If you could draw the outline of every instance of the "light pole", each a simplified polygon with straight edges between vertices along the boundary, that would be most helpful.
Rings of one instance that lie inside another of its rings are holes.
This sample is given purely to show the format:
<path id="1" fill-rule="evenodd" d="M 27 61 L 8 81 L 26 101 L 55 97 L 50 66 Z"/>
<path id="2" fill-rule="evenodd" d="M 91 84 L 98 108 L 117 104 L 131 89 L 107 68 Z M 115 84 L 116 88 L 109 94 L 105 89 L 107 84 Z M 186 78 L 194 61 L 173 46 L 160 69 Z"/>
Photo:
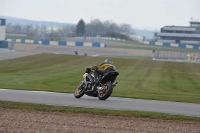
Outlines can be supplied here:
<path id="1" fill-rule="evenodd" d="M 91 36 L 93 35 L 93 31 L 92 30 L 93 30 L 92 25 L 92 21 L 93 17 L 91 17 Z"/>

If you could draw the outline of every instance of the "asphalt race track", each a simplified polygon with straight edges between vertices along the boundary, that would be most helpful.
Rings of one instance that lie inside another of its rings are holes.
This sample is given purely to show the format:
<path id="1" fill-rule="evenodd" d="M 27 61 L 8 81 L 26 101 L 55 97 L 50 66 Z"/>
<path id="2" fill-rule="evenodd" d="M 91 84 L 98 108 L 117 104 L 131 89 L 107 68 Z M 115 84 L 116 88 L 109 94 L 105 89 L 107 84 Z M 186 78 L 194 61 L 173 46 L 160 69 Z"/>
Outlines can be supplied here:
<path id="1" fill-rule="evenodd" d="M 106 100 L 104 101 L 98 100 L 98 98 L 91 97 L 85 96 L 79 99 L 74 98 L 73 94 L 65 93 L 44 92 L 42 91 L 32 91 L 14 90 L 0 89 L 0 100 L 7 101 L 19 102 L 30 103 L 42 104 L 60 106 L 82 107 L 87 108 L 97 108 L 101 109 L 118 110 L 135 110 L 153 112 L 159 112 L 169 114 L 181 115 L 190 116 L 200 117 L 200 104 L 184 103 L 174 102 L 160 101 L 150 100 L 134 99 L 124 98 L 110 97 Z"/>

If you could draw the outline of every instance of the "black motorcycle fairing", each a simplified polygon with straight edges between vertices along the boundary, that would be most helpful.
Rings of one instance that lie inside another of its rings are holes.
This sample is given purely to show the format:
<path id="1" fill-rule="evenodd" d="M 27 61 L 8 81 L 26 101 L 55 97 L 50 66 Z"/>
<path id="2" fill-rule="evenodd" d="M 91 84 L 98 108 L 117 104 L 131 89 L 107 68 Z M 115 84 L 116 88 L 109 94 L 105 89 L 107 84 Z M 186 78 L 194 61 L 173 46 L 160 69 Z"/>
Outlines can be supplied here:
<path id="1" fill-rule="evenodd" d="M 91 69 L 90 68 L 86 68 L 85 74 L 86 73 L 90 73 L 91 71 Z"/>
<path id="2" fill-rule="evenodd" d="M 96 97 L 98 97 L 98 93 L 93 91 L 86 91 L 85 94 L 89 96 Z"/>
<path id="3" fill-rule="evenodd" d="M 120 74 L 118 72 L 114 71 L 110 71 L 106 73 L 101 77 L 100 82 L 100 83 L 104 83 L 103 84 L 109 81 L 111 81 L 112 84 L 116 79 L 116 77 Z"/>

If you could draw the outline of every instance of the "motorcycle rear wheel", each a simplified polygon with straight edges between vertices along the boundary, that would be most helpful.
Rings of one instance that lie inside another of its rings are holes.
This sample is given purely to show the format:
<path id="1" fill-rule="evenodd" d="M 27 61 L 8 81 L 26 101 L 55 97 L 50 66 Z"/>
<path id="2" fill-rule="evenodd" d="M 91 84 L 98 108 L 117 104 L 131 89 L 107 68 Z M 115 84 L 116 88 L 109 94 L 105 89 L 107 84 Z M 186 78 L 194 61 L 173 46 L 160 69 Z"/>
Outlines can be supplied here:
<path id="1" fill-rule="evenodd" d="M 112 94 L 113 88 L 111 84 L 112 83 L 107 83 L 102 86 L 104 89 L 103 91 L 98 92 L 98 96 L 99 100 L 105 100 Z"/>
<path id="2" fill-rule="evenodd" d="M 77 87 L 74 92 L 75 99 L 76 98 L 81 98 L 84 94 L 84 88 L 85 90 L 84 86 L 85 88 L 84 84 L 85 85 L 83 81 L 81 81 L 81 82 Z"/>

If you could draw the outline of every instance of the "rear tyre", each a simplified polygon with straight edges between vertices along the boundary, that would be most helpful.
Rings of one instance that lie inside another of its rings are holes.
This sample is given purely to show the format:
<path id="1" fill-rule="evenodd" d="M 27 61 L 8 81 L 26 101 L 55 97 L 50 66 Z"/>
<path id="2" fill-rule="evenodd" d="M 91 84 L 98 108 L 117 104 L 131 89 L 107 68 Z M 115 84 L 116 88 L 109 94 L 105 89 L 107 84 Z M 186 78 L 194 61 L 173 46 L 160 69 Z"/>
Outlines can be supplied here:
<path id="1" fill-rule="evenodd" d="M 74 92 L 75 99 L 76 98 L 81 98 L 84 94 L 85 84 L 82 80 L 81 82 L 77 87 Z"/>
<path id="2" fill-rule="evenodd" d="M 103 88 L 103 90 L 98 92 L 98 98 L 101 100 L 105 100 L 112 94 L 113 88 L 111 83 L 107 83 L 102 86 Z"/>

